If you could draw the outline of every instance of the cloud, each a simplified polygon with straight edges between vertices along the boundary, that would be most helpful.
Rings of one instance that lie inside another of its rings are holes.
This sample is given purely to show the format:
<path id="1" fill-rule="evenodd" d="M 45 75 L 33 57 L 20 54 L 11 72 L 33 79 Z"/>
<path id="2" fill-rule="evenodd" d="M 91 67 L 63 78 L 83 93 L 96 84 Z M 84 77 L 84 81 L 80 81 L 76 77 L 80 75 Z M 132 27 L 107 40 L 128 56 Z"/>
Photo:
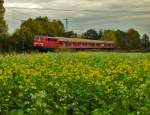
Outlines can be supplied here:
<path id="1" fill-rule="evenodd" d="M 21 0 L 21 3 L 20 0 L 5 0 L 5 7 L 20 7 L 25 8 L 23 7 L 30 8 L 36 8 L 34 7 L 43 8 L 51 8 L 72 9 L 81 9 L 88 10 L 86 9 L 98 10 L 96 9 L 103 10 L 138 10 L 136 9 L 150 10 L 150 1 L 148 0 L 136 1 L 138 0 L 128 0 L 124 1 L 120 0 L 42 0 L 44 1 L 38 0 L 29 0 L 31 1 L 25 0 Z"/>
<path id="2" fill-rule="evenodd" d="M 71 0 L 21 0 L 5 0 L 6 14 L 6 18 L 10 27 L 11 31 L 15 28 L 20 25 L 20 20 L 29 18 L 30 17 L 45 16 L 45 15 L 49 17 L 50 18 L 58 18 L 62 20 L 66 17 L 68 17 L 70 21 L 70 29 L 73 29 L 77 31 L 82 31 L 86 29 L 91 27 L 96 28 L 117 28 L 126 30 L 127 29 L 131 27 L 137 28 L 140 31 L 150 33 L 150 27 L 148 27 L 149 23 L 150 16 L 149 11 L 150 13 L 150 0 L 123 0 Z"/>
<path id="3" fill-rule="evenodd" d="M 38 5 L 34 3 L 8 3 L 4 5 L 6 8 L 10 8 L 14 7 L 19 8 L 40 8 L 40 5 Z"/>

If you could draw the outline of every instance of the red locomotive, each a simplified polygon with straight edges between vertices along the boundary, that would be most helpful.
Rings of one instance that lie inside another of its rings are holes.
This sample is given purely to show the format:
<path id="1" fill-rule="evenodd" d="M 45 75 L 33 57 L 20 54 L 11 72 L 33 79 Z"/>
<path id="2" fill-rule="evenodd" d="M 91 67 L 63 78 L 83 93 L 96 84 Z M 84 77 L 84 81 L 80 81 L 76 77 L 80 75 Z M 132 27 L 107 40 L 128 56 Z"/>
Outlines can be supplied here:
<path id="1" fill-rule="evenodd" d="M 114 49 L 114 42 L 112 41 L 105 41 L 95 40 L 79 39 L 74 38 L 74 39 L 71 38 L 57 37 L 43 36 L 38 35 L 34 36 L 33 46 L 36 48 L 38 48 L 40 50 L 48 50 L 63 49 L 69 49 L 73 50 L 84 49 Z"/>

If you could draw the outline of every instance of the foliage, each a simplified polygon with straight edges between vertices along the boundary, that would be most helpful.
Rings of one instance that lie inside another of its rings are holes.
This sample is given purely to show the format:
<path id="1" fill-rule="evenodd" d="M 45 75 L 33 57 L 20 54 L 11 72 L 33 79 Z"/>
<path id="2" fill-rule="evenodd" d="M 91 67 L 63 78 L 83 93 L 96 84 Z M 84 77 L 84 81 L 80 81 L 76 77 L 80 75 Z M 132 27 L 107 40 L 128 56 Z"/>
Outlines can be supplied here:
<path id="1" fill-rule="evenodd" d="M 116 44 L 117 42 L 117 38 L 115 32 L 116 31 L 110 30 L 105 30 L 103 35 L 102 38 L 103 40 L 114 41 Z"/>
<path id="2" fill-rule="evenodd" d="M 127 49 L 127 43 L 128 45 L 127 36 L 126 32 L 119 30 L 118 29 L 115 33 L 117 38 L 117 48 L 122 49 Z"/>
<path id="3" fill-rule="evenodd" d="M 17 51 L 21 51 L 23 50 L 28 51 L 32 50 L 32 45 L 33 39 L 34 37 L 32 36 L 37 35 L 41 35 L 58 36 L 63 36 L 64 30 L 64 26 L 61 21 L 57 20 L 52 20 L 52 21 L 47 18 L 49 17 L 38 17 L 34 19 L 29 18 L 29 19 L 23 22 L 22 23 L 20 27 L 20 29 L 18 29 L 14 32 L 13 37 L 14 40 L 15 38 L 16 47 Z"/>
<path id="4" fill-rule="evenodd" d="M 0 34 L 0 52 L 3 52 L 3 53 L 11 51 L 11 45 L 10 44 L 12 43 L 10 43 L 12 41 L 10 40 L 10 36 L 8 34 Z M 8 44 L 9 44 L 9 45 Z M 10 46 L 9 46 L 10 45 Z"/>
<path id="5" fill-rule="evenodd" d="M 73 32 L 75 31 L 67 31 L 69 32 L 64 32 L 64 36 L 63 34 L 64 37 L 73 38 L 77 38 L 77 34 L 75 33 Z"/>
<path id="6" fill-rule="evenodd" d="M 128 48 L 131 49 L 136 49 L 140 48 L 140 34 L 138 33 L 139 32 L 133 29 L 129 29 L 127 33 L 127 34 Z"/>
<path id="7" fill-rule="evenodd" d="M 84 34 L 83 32 L 83 38 L 87 39 L 96 40 L 98 39 L 98 35 L 97 31 L 93 29 L 91 29 L 87 30 Z"/>
<path id="8" fill-rule="evenodd" d="M 150 64 L 149 62 L 150 58 L 150 54 L 143 54 L 103 53 L 86 53 L 82 52 L 80 53 L 57 53 L 42 54 L 14 55 L 0 56 L 0 114 L 3 115 L 91 115 L 150 115 L 149 107 L 150 109 Z"/>
<path id="9" fill-rule="evenodd" d="M 101 30 L 99 30 L 98 37 L 100 39 L 101 39 L 103 35 L 103 31 Z"/>
<path id="10" fill-rule="evenodd" d="M 8 28 L 4 19 L 5 8 L 3 6 L 4 0 L 0 0 L 0 33 L 4 33 L 7 32 Z"/>
<path id="11" fill-rule="evenodd" d="M 143 36 L 142 40 L 141 40 L 139 32 L 134 29 L 129 29 L 128 32 L 123 31 L 119 30 L 116 31 L 112 30 L 105 30 L 102 35 L 102 40 L 114 41 L 116 45 L 116 48 L 119 49 L 131 50 L 134 49 L 140 49 L 142 45 L 143 46 L 144 45 L 145 47 L 145 44 L 147 49 L 149 47 L 148 42 L 148 35 L 144 36 L 146 35 Z M 145 41 L 146 43 L 146 44 L 144 43 Z"/>
<path id="12" fill-rule="evenodd" d="M 142 37 L 141 42 L 142 48 L 149 48 L 150 46 L 150 39 L 148 35 L 146 34 L 145 33 Z"/>

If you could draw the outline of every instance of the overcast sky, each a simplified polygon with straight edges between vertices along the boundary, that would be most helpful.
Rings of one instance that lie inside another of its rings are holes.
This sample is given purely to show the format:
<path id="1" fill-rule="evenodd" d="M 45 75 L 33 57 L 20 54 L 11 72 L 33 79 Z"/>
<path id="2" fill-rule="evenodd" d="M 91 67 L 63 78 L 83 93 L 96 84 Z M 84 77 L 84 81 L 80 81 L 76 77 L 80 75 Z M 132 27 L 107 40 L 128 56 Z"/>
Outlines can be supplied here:
<path id="1" fill-rule="evenodd" d="M 73 30 L 77 32 L 82 32 L 89 28 L 100 29 L 119 29 L 127 31 L 130 28 L 134 28 L 138 30 L 138 31 L 142 33 L 146 33 L 150 35 L 150 0 L 97 0 L 5 0 L 5 4 L 4 5 L 6 9 L 6 19 L 9 26 L 9 31 L 11 32 L 18 27 L 21 22 L 21 20 L 24 20 L 30 17 L 44 16 L 48 16 L 51 19 L 61 19 L 64 23 L 65 21 L 63 20 L 67 17 L 69 20 L 69 30 Z"/>

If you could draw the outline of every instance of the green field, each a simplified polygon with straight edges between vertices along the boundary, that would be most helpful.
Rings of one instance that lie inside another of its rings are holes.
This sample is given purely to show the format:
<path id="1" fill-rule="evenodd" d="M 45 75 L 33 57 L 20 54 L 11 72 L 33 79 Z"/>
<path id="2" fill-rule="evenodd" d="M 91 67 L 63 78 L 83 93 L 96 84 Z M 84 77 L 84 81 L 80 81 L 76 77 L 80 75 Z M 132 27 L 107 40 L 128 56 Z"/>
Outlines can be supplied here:
<path id="1" fill-rule="evenodd" d="M 0 115 L 150 115 L 150 54 L 134 53 L 103 53 L 81 52 L 76 53 L 59 53 L 37 54 L 28 54 L 0 56 Z"/>

